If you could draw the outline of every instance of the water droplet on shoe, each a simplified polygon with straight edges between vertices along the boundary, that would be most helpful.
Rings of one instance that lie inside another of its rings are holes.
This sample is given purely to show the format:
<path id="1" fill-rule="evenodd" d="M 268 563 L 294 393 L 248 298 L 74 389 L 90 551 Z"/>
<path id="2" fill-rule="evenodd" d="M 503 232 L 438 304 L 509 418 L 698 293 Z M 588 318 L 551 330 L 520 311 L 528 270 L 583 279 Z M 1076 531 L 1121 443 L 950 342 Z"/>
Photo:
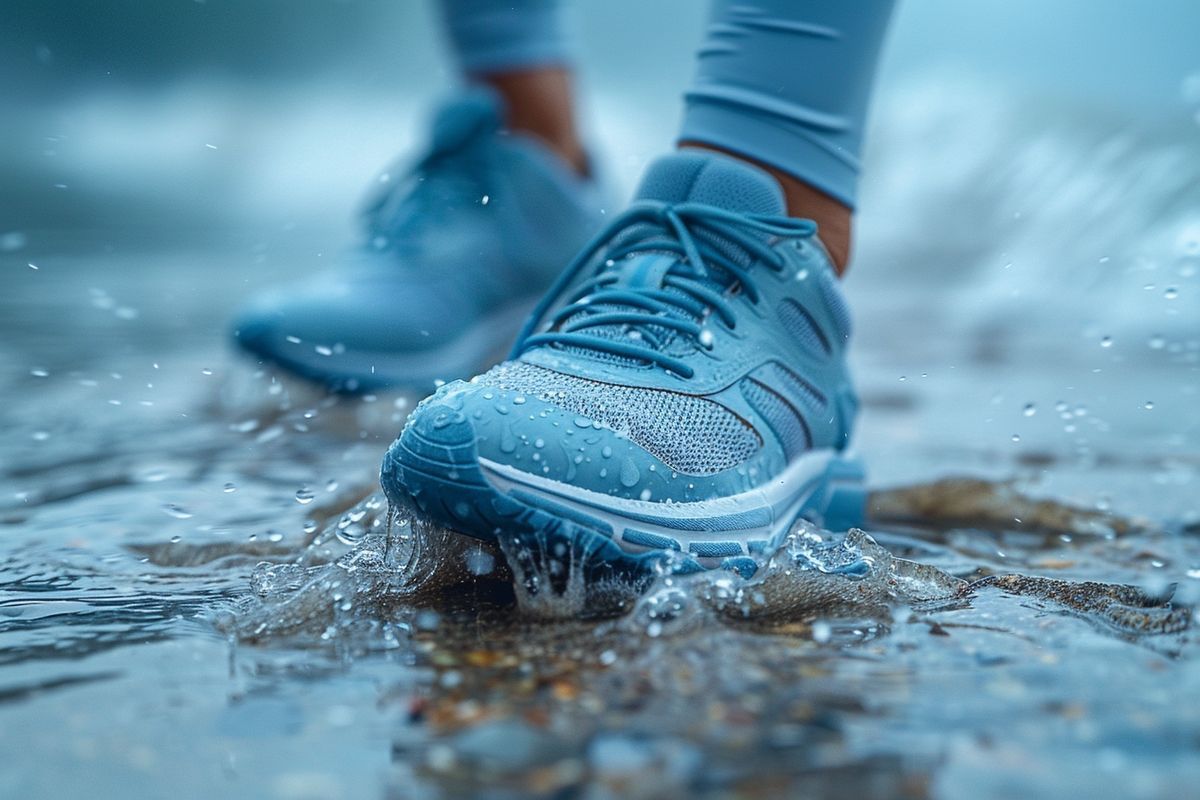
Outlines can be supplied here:
<path id="1" fill-rule="evenodd" d="M 515 451 L 517 446 L 517 441 L 511 429 L 510 425 L 506 423 L 502 428 L 501 437 L 499 445 L 499 449 L 504 453 L 511 453 Z"/>
<path id="2" fill-rule="evenodd" d="M 619 473 L 619 479 L 621 484 L 627 488 L 631 488 L 637 485 L 641 478 L 640 472 L 637 467 L 630 458 L 626 457 L 622 462 Z"/>

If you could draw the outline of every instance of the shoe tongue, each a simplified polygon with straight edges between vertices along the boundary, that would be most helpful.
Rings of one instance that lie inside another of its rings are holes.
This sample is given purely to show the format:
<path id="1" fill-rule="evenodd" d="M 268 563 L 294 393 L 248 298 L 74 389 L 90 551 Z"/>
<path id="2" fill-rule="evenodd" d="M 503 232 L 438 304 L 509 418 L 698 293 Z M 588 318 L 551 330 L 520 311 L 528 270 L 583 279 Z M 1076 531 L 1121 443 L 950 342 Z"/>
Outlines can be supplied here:
<path id="1" fill-rule="evenodd" d="M 488 143 L 492 141 L 502 126 L 503 107 L 499 96 L 489 89 L 478 87 L 459 93 L 439 108 L 432 121 L 430 140 L 427 152 L 411 169 L 409 179 L 388 184 L 365 205 L 364 212 L 368 233 L 378 249 L 422 240 L 416 232 L 427 227 L 439 217 L 428 212 L 430 192 L 438 206 L 453 207 L 476 202 L 481 193 L 476 176 L 484 174 Z M 420 201 L 415 201 L 414 177 L 419 178 L 425 193 Z"/>
<path id="2" fill-rule="evenodd" d="M 770 215 L 785 215 L 784 197 L 779 183 L 767 172 L 748 163 L 726 155 L 704 151 L 681 151 L 658 159 L 649 166 L 635 195 L 636 199 L 656 200 L 671 203 L 691 202 L 715 206 L 734 212 Z"/>
<path id="3" fill-rule="evenodd" d="M 502 122 L 501 102 L 497 95 L 490 90 L 480 87 L 464 92 L 440 108 L 435 117 L 432 126 L 431 147 L 432 153 L 445 153 L 461 149 L 473 140 L 483 136 L 490 136 L 500 129 Z"/>

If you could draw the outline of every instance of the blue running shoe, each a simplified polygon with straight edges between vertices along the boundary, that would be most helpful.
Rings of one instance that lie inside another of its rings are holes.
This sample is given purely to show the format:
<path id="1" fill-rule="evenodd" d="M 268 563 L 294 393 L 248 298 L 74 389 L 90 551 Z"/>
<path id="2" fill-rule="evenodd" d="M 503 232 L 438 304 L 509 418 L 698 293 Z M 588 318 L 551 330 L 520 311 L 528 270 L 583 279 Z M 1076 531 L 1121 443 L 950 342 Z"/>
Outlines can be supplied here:
<path id="1" fill-rule="evenodd" d="M 502 358 L 523 321 L 566 262 L 602 224 L 600 193 L 592 181 L 579 178 L 554 154 L 530 137 L 502 132 L 499 99 L 482 88 L 466 94 L 441 110 L 434 123 L 431 148 L 407 178 L 377 197 L 366 210 L 367 245 L 330 274 L 258 298 L 235 322 L 235 341 L 257 357 L 344 392 L 393 387 L 432 391 L 435 381 L 466 377 Z"/>
<path id="2" fill-rule="evenodd" d="M 769 174 L 728 156 L 684 151 L 652 164 L 634 203 L 585 247 L 534 312 L 508 361 L 473 379 L 444 386 L 417 406 L 382 464 L 382 485 L 392 502 L 411 502 L 439 523 L 482 539 L 520 544 L 505 551 L 554 556 L 571 550 L 593 576 L 637 574 L 672 550 L 675 570 L 727 567 L 747 575 L 756 569 L 755 553 L 773 551 L 800 517 L 834 530 L 862 524 L 865 500 L 863 469 L 846 451 L 858 406 L 844 357 L 851 323 L 834 271 L 811 221 L 785 217 L 781 187 Z"/>

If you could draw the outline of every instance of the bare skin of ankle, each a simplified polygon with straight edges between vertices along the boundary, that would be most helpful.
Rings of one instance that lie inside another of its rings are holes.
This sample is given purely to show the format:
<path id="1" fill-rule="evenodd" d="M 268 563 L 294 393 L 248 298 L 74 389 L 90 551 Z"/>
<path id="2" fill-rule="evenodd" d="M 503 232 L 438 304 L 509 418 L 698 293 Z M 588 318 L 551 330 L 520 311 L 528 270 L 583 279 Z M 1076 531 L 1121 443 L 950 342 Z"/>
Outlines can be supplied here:
<path id="1" fill-rule="evenodd" d="M 827 249 L 839 276 L 844 274 L 850 255 L 853 211 L 842 203 L 821 191 L 769 165 L 748 158 L 743 155 L 700 142 L 686 141 L 679 144 L 680 148 L 700 149 L 718 152 L 743 160 L 766 171 L 778 180 L 784 191 L 788 216 L 811 219 L 817 223 L 821 240 Z"/>
<path id="2" fill-rule="evenodd" d="M 560 155 L 566 163 L 580 175 L 586 175 L 588 171 L 587 156 L 578 136 L 573 109 L 572 82 L 570 71 L 562 67 L 541 67 L 537 68 L 475 75 L 473 79 L 489 86 L 498 92 L 504 100 L 507 109 L 506 128 L 534 136 Z"/>

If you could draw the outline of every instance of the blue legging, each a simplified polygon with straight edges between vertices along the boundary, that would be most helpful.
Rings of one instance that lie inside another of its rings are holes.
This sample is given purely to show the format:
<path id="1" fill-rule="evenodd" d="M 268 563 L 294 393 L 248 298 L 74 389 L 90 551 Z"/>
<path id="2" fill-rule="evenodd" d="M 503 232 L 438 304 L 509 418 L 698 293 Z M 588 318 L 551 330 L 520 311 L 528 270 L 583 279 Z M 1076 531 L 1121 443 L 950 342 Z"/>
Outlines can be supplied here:
<path id="1" fill-rule="evenodd" d="M 776 168 L 854 207 L 866 113 L 875 67 L 894 0 L 713 0 L 711 20 L 698 55 L 697 73 L 685 95 L 686 109 L 679 140 L 709 144 Z M 562 9 L 558 0 L 440 0 L 447 30 L 464 72 L 476 74 L 571 63 L 570 47 L 561 22 Z"/>

